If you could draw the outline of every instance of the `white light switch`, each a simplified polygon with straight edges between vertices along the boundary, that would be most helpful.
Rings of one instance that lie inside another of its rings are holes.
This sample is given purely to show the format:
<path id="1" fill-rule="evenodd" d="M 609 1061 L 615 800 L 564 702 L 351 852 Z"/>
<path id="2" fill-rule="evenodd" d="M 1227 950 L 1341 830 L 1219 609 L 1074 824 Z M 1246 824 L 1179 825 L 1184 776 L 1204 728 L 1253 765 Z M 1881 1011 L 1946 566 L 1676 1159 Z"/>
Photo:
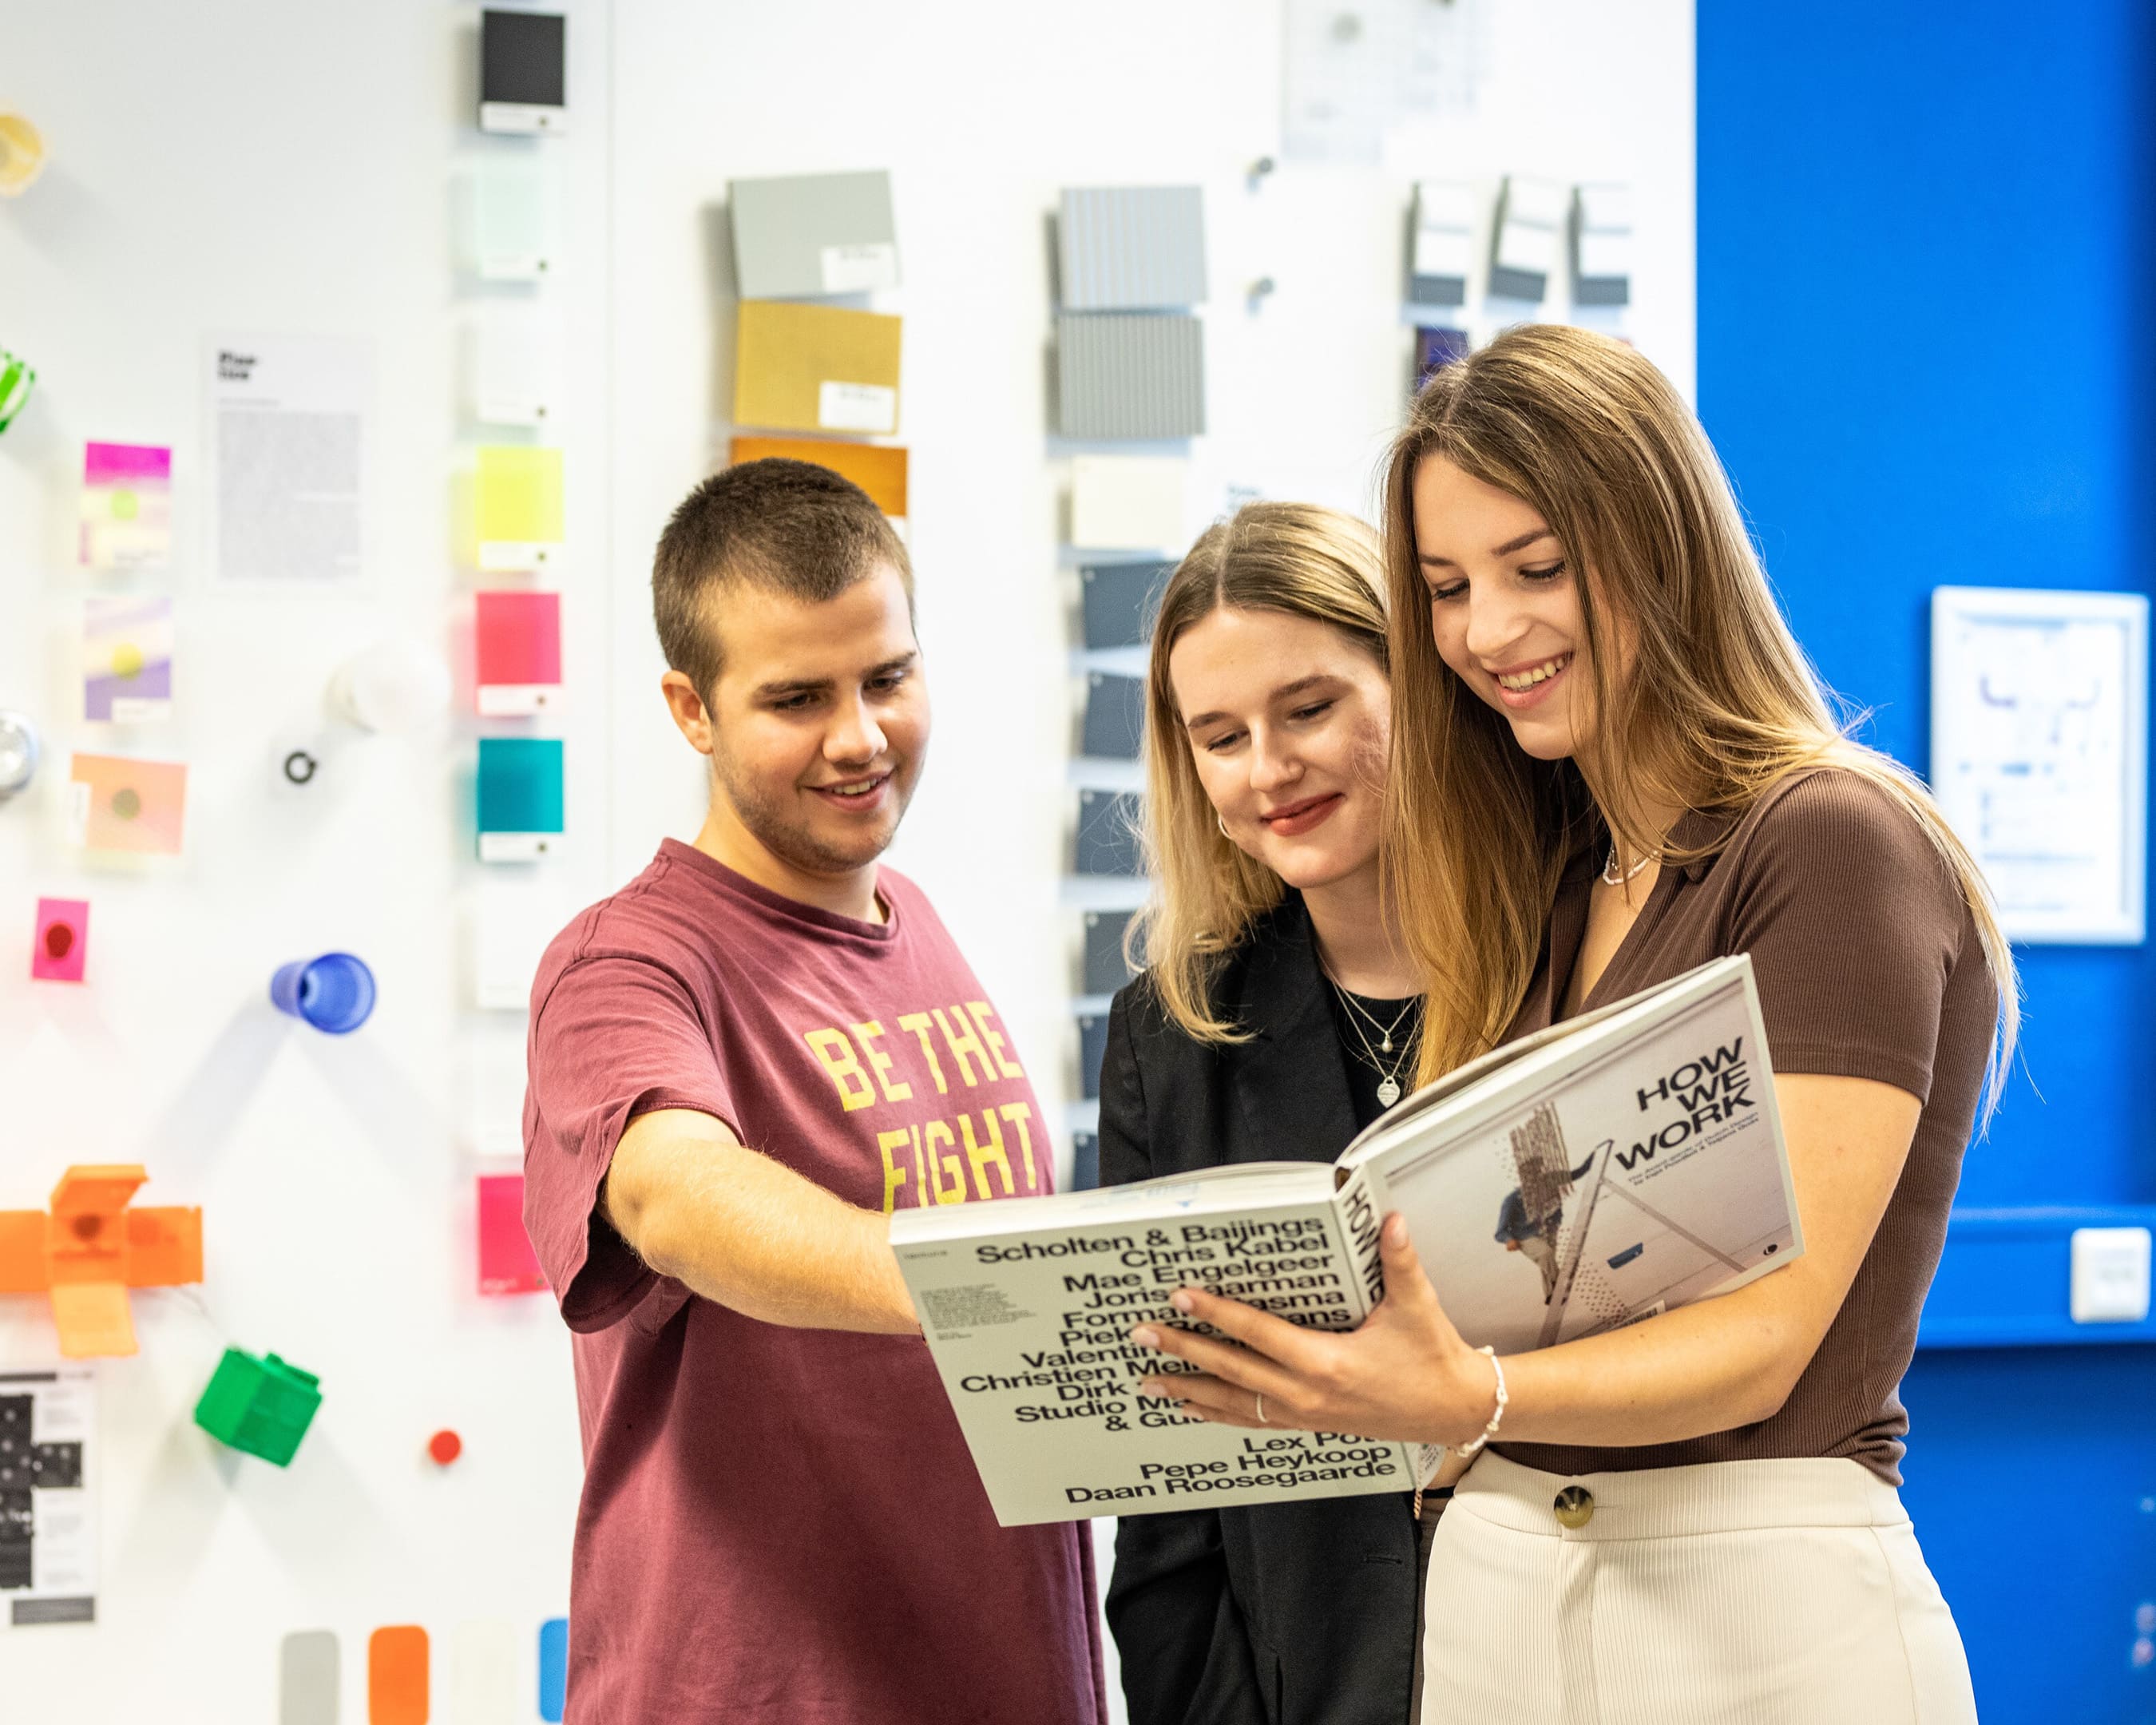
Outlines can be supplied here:
<path id="1" fill-rule="evenodd" d="M 2140 1322 L 2148 1318 L 2150 1306 L 2151 1230 L 2140 1227 L 2076 1229 L 2071 1235 L 2071 1312 L 2076 1323 Z"/>

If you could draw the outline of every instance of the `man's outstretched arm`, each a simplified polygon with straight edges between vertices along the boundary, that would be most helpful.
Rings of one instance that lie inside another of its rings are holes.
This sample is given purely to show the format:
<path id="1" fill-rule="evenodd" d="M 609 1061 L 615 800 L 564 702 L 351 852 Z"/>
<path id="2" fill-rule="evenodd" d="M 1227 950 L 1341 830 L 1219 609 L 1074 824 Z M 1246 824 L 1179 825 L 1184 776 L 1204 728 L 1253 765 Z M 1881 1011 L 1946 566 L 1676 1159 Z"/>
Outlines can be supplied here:
<path id="1" fill-rule="evenodd" d="M 889 1245 L 889 1218 L 854 1206 L 740 1142 L 725 1123 L 701 1111 L 670 1108 L 641 1115 L 623 1132 L 600 1194 L 601 1214 L 647 1265 L 709 1299 L 758 1320 L 784 1326 L 882 1333 L 917 1333 L 911 1300 Z"/>

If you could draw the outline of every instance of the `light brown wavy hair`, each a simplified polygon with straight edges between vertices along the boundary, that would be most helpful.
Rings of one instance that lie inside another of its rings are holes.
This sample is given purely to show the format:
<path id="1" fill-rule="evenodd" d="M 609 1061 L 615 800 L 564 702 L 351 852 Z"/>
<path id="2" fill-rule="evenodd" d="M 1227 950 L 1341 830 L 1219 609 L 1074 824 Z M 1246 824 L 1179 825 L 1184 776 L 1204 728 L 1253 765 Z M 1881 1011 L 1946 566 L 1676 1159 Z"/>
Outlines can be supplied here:
<path id="1" fill-rule="evenodd" d="M 1332 627 L 1384 669 L 1389 663 L 1382 553 L 1377 533 L 1356 517 L 1317 506 L 1270 501 L 1250 504 L 1201 535 L 1163 590 L 1151 646 L 1145 729 L 1146 793 L 1139 839 L 1154 892 L 1126 937 L 1127 951 L 1142 964 L 1165 1010 L 1186 1033 L 1204 1042 L 1228 1043 L 1247 1040 L 1247 1031 L 1219 1016 L 1211 1000 L 1210 981 L 1220 959 L 1240 943 L 1255 920 L 1281 902 L 1285 883 L 1226 837 L 1197 773 L 1169 673 L 1170 655 L 1182 634 L 1217 610 L 1269 611 L 1313 619 Z"/>
<path id="2" fill-rule="evenodd" d="M 1410 955 L 1429 989 L 1418 1078 L 1426 1083 L 1494 1046 L 1525 998 L 1561 875 L 1571 856 L 1605 826 L 1630 855 L 1656 850 L 1671 864 L 1697 860 L 1639 827 L 1636 808 L 1595 809 L 1578 764 L 1533 759 L 1516 744 L 1509 724 L 1444 664 L 1432 639 L 1429 592 L 1417 558 L 1412 490 L 1419 465 L 1437 458 L 1537 510 L 1575 572 L 1597 718 L 1585 752 L 1597 782 L 1654 803 L 1739 815 L 1789 773 L 1825 764 L 1857 773 L 1917 821 L 1966 897 L 2000 1001 L 1980 1118 L 1995 1107 L 2019 1029 L 2015 963 L 1980 871 L 1914 773 L 1852 739 L 1777 607 L 1725 473 L 1697 420 L 1658 369 L 1625 343 L 1573 327 L 1530 324 L 1505 332 L 1477 352 L 1436 372 L 1419 393 L 1388 460 L 1383 516 L 1395 681 L 1382 866 Z M 1629 676 L 1614 679 L 1613 634 L 1620 621 L 1634 661 Z"/>

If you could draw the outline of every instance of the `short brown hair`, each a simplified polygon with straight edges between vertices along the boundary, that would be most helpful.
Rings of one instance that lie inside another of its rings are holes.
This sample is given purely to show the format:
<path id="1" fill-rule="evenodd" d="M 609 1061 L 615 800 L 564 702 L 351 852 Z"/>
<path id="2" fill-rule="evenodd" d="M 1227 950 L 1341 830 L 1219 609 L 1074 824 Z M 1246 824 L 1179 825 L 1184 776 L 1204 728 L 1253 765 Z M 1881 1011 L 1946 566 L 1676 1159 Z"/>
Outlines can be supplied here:
<path id="1" fill-rule="evenodd" d="M 898 571 L 911 606 L 912 572 L 904 547 L 885 516 L 861 488 L 828 468 L 793 459 L 767 458 L 732 466 L 701 482 L 678 506 L 657 543 L 652 578 L 654 623 L 669 667 L 685 674 L 707 701 L 721 670 L 719 602 L 727 589 L 745 583 L 812 603 L 828 602 L 886 563 Z"/>

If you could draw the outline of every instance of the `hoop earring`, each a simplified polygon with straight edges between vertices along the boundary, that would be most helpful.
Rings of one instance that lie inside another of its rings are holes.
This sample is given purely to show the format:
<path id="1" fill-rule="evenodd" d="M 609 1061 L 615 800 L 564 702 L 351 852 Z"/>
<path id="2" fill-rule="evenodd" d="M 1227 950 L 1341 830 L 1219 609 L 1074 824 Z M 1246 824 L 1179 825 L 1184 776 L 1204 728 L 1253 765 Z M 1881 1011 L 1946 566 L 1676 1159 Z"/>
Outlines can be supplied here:
<path id="1" fill-rule="evenodd" d="M 1235 841 L 1225 824 L 1224 817 L 1216 810 L 1216 824 L 1223 838 L 1233 845 Z"/>

